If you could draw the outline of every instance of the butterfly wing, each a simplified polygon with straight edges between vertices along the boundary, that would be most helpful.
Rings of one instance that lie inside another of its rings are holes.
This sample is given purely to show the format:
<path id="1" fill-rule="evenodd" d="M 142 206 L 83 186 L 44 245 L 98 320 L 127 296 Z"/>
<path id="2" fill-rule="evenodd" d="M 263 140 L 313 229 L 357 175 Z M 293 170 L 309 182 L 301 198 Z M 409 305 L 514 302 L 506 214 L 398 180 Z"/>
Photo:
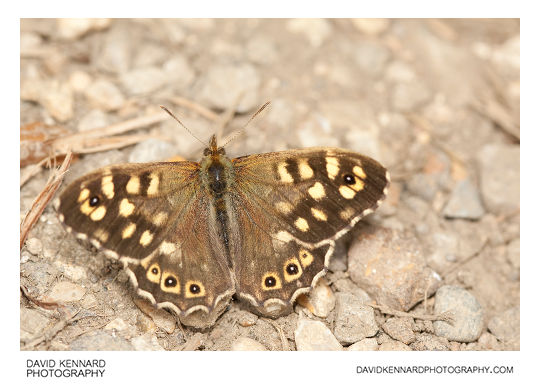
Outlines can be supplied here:
<path id="1" fill-rule="evenodd" d="M 337 239 L 347 232 L 363 217 L 378 207 L 386 195 L 389 177 L 385 168 L 373 159 L 353 152 L 330 148 L 311 149 L 254 155 L 233 159 L 235 174 L 235 184 L 231 191 L 231 203 L 236 216 L 236 228 L 232 229 L 234 244 L 232 254 L 238 294 L 248 300 L 263 314 L 276 315 L 290 309 L 298 294 L 309 291 L 320 277 L 325 274 Z"/>
<path id="2" fill-rule="evenodd" d="M 209 220 L 210 211 L 209 196 L 200 186 L 199 164 L 192 162 L 129 164 L 110 167 L 95 171 L 77 180 L 67 187 L 55 203 L 60 219 L 70 232 L 75 232 L 78 238 L 87 239 L 98 248 L 103 249 L 106 255 L 119 260 L 124 264 L 138 293 L 159 306 L 172 309 L 182 317 L 184 323 L 189 324 L 189 316 L 196 312 L 195 321 L 212 323 L 228 302 L 234 291 L 234 283 L 228 266 L 224 248 L 218 240 L 218 235 Z"/>

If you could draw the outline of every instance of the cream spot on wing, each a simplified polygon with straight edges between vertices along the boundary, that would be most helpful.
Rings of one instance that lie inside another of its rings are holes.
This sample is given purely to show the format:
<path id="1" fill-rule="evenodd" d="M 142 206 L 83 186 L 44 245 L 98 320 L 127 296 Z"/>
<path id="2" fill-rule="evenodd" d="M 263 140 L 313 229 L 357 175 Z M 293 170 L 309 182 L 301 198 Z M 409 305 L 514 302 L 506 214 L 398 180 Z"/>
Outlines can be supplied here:
<path id="1" fill-rule="evenodd" d="M 363 190 L 363 189 L 365 185 L 363 181 L 360 178 L 356 177 L 355 178 L 355 182 L 353 185 L 349 185 L 349 187 L 356 191 L 358 191 Z"/>
<path id="2" fill-rule="evenodd" d="M 299 252 L 299 257 L 303 268 L 305 268 L 311 264 L 313 262 L 314 258 L 312 254 L 308 251 L 304 249 L 301 249 Z"/>
<path id="3" fill-rule="evenodd" d="M 159 181 L 159 175 L 155 173 L 152 173 L 150 176 L 150 183 L 147 190 L 147 194 L 148 196 L 152 196 L 158 193 Z"/>
<path id="4" fill-rule="evenodd" d="M 176 247 L 174 243 L 164 241 L 160 246 L 160 252 L 165 253 L 163 254 L 169 255 L 173 253 L 176 249 Z"/>
<path id="5" fill-rule="evenodd" d="M 94 211 L 94 207 L 91 207 L 89 203 L 89 200 L 85 200 L 83 204 L 81 204 L 80 209 L 81 212 L 86 215 L 89 215 Z"/>
<path id="6" fill-rule="evenodd" d="M 168 215 L 167 213 L 162 211 L 163 212 L 160 212 L 153 217 L 152 221 L 156 226 L 160 226 L 164 224 L 168 217 Z"/>
<path id="7" fill-rule="evenodd" d="M 146 246 L 150 244 L 153 239 L 154 235 L 148 230 L 144 231 L 139 240 L 139 242 L 142 246 Z"/>
<path id="8" fill-rule="evenodd" d="M 327 216 L 323 211 L 312 207 L 311 210 L 312 214 L 317 220 L 322 221 L 327 221 Z"/>
<path id="9" fill-rule="evenodd" d="M 320 182 L 316 182 L 313 186 L 308 189 L 308 192 L 311 197 L 316 200 L 319 200 L 326 196 L 325 190 L 323 186 Z"/>
<path id="10" fill-rule="evenodd" d="M 132 176 L 126 185 L 126 191 L 131 194 L 139 194 L 140 186 L 140 180 L 138 176 Z"/>
<path id="11" fill-rule="evenodd" d="M 114 190 L 113 177 L 114 176 L 110 175 L 102 178 L 101 187 L 103 193 L 108 199 L 112 199 L 114 196 Z"/>
<path id="12" fill-rule="evenodd" d="M 289 232 L 285 231 L 280 231 L 272 236 L 279 241 L 284 242 L 288 242 L 292 240 L 293 238 L 293 237 Z"/>
<path id="13" fill-rule="evenodd" d="M 109 237 L 109 233 L 105 230 L 101 229 L 97 229 L 94 233 L 94 237 L 95 237 L 100 241 L 103 243 L 107 241 Z"/>
<path id="14" fill-rule="evenodd" d="M 97 221 L 102 220 L 106 213 L 106 208 L 103 206 L 101 206 L 97 208 L 90 214 L 90 218 L 94 221 Z"/>
<path id="15" fill-rule="evenodd" d="M 296 227 L 303 232 L 305 232 L 309 230 L 309 225 L 307 221 L 304 218 L 300 217 L 296 219 L 295 224 Z"/>
<path id="16" fill-rule="evenodd" d="M 129 238 L 132 236 L 136 229 L 136 224 L 134 223 L 130 223 L 123 229 L 122 234 L 122 238 L 124 239 Z"/>
<path id="17" fill-rule="evenodd" d="M 129 202 L 128 198 L 124 198 L 121 202 L 119 206 L 119 214 L 122 216 L 126 217 L 130 216 L 133 212 L 135 207 L 135 205 Z"/>
<path id="18" fill-rule="evenodd" d="M 154 283 L 159 284 L 161 275 L 161 270 L 158 264 L 154 262 L 148 269 L 147 267 L 147 272 L 146 276 L 148 280 Z"/>
<path id="19" fill-rule="evenodd" d="M 289 214 L 292 212 L 293 208 L 292 204 L 289 204 L 291 203 L 281 201 L 276 203 L 275 206 L 278 211 L 284 214 Z"/>
<path id="20" fill-rule="evenodd" d="M 278 165 L 278 173 L 280 177 L 280 180 L 285 183 L 291 183 L 294 181 L 292 177 L 286 168 L 286 164 L 287 163 L 283 162 Z"/>
<path id="21" fill-rule="evenodd" d="M 358 166 L 354 166 L 353 168 L 353 172 L 356 176 L 360 177 L 360 178 L 365 180 L 367 176 L 366 175 L 362 167 Z"/>
<path id="22" fill-rule="evenodd" d="M 339 172 L 339 162 L 337 158 L 335 157 L 326 157 L 326 166 L 328 177 L 333 180 L 335 179 Z"/>
<path id="23" fill-rule="evenodd" d="M 309 165 L 307 161 L 307 159 L 300 159 L 298 163 L 298 167 L 300 176 L 303 180 L 310 179 L 314 174 L 313 170 Z"/>
<path id="24" fill-rule="evenodd" d="M 339 188 L 340 195 L 341 194 L 344 198 L 349 199 L 353 199 L 356 194 L 356 192 L 352 189 L 347 186 L 344 185 Z"/>
<path id="25" fill-rule="evenodd" d="M 90 192 L 88 188 L 83 188 L 80 193 L 77 201 L 80 203 L 87 199 L 88 199 Z"/>
<path id="26" fill-rule="evenodd" d="M 345 221 L 347 221 L 351 218 L 352 218 L 355 212 L 355 211 L 352 207 L 348 207 L 344 209 L 339 213 L 339 214 L 341 218 Z"/>

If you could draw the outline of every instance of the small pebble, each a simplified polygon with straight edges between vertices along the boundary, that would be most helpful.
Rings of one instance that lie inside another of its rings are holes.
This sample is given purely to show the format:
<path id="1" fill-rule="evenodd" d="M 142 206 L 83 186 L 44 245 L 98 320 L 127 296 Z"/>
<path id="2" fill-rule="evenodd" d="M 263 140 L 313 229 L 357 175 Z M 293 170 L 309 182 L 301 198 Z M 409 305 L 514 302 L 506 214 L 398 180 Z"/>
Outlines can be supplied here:
<path id="1" fill-rule="evenodd" d="M 484 203 L 489 211 L 496 214 L 510 214 L 520 209 L 520 145 L 487 144 L 479 152 L 477 156 L 480 166 L 480 187 Z"/>
<path id="2" fill-rule="evenodd" d="M 240 337 L 234 341 L 231 347 L 231 351 L 267 351 L 266 347 L 257 341 L 247 337 Z"/>
<path id="3" fill-rule="evenodd" d="M 439 321 L 434 321 L 434 326 L 435 334 L 451 341 L 466 342 L 472 342 L 477 340 L 481 333 L 483 328 L 484 316 L 482 307 L 474 296 L 463 288 L 455 286 L 445 285 L 438 289 L 435 298 L 434 311 L 437 315 L 451 310 L 453 322 Z"/>
<path id="4" fill-rule="evenodd" d="M 446 351 L 450 350 L 450 343 L 445 338 L 430 334 L 424 333 L 417 336 L 415 341 L 409 345 L 413 350 L 420 351 Z"/>
<path id="5" fill-rule="evenodd" d="M 111 82 L 107 80 L 102 79 L 94 82 L 87 88 L 85 94 L 90 104 L 104 111 L 114 111 L 119 109 L 125 104 L 125 98 L 118 88 Z"/>
<path id="6" fill-rule="evenodd" d="M 479 192 L 469 178 L 465 180 L 458 182 L 453 190 L 449 199 L 443 211 L 444 216 L 448 218 L 454 218 L 476 220 L 481 218 L 485 212 L 481 202 Z"/>
<path id="7" fill-rule="evenodd" d="M 120 80 L 123 86 L 130 95 L 137 95 L 148 94 L 158 90 L 165 85 L 168 81 L 166 74 L 160 69 L 156 67 L 146 67 L 132 70 L 121 75 Z"/>
<path id="8" fill-rule="evenodd" d="M 73 302 L 81 300 L 87 291 L 82 287 L 78 285 L 68 281 L 63 281 L 55 284 L 52 288 L 50 292 L 47 296 L 47 301 L 60 302 Z"/>
<path id="9" fill-rule="evenodd" d="M 105 127 L 110 124 L 110 119 L 108 115 L 104 112 L 98 109 L 93 109 L 89 111 L 89 112 L 82 116 L 78 123 L 77 128 L 79 132 Z"/>
<path id="10" fill-rule="evenodd" d="M 363 301 L 352 294 L 340 292 L 336 294 L 337 303 L 336 304 L 336 312 L 334 334 L 339 341 L 345 343 L 354 343 L 364 338 L 373 336 L 377 333 L 379 329 L 375 320 L 374 311 L 372 307 L 363 304 Z"/>
<path id="11" fill-rule="evenodd" d="M 97 68 L 106 72 L 110 72 L 120 74 L 120 75 L 126 73 L 130 69 L 134 46 L 132 33 L 129 28 L 117 23 L 106 33 L 100 45 L 100 49 L 95 50 L 92 60 Z"/>
<path id="12" fill-rule="evenodd" d="M 75 40 L 91 31 L 97 31 L 102 30 L 108 28 L 111 23 L 111 19 L 89 18 L 61 18 L 57 20 L 57 26 L 60 37 L 66 40 Z"/>
<path id="13" fill-rule="evenodd" d="M 332 32 L 332 27 L 330 23 L 327 19 L 289 19 L 286 26 L 288 30 L 294 33 L 300 33 L 304 35 L 308 40 L 312 47 L 318 47 L 324 43 L 328 39 Z"/>
<path id="14" fill-rule="evenodd" d="M 259 96 L 259 90 L 261 83 L 260 75 L 255 67 L 250 64 L 216 64 L 209 68 L 197 84 L 198 92 L 198 100 L 207 106 L 223 110 L 236 106 L 236 111 L 240 113 L 244 113 L 257 107 L 260 103 Z M 239 95 L 243 96 L 238 100 Z"/>
<path id="15" fill-rule="evenodd" d="M 82 93 L 89 87 L 92 82 L 92 77 L 87 73 L 83 71 L 77 70 L 70 74 L 69 79 L 69 84 L 74 92 Z"/>
<path id="16" fill-rule="evenodd" d="M 294 334 L 297 351 L 341 351 L 343 348 L 331 331 L 330 331 L 323 322 L 303 318 L 298 321 Z"/>
<path id="17" fill-rule="evenodd" d="M 299 299 L 299 303 L 316 316 L 326 318 L 334 308 L 336 303 L 336 298 L 332 290 L 328 285 L 325 278 L 321 278 L 311 292 L 307 295 L 302 295 Z"/>
<path id="18" fill-rule="evenodd" d="M 406 317 L 401 318 L 399 317 L 392 317 L 385 322 L 382 327 L 385 332 L 391 337 L 408 345 L 409 344 L 416 340 L 416 336 L 412 329 L 413 325 L 413 319 Z"/>
<path id="19" fill-rule="evenodd" d="M 109 323 L 103 328 L 107 330 L 112 329 L 119 331 L 123 331 L 127 329 L 129 327 L 128 326 L 122 318 L 116 318 Z"/>
<path id="20" fill-rule="evenodd" d="M 432 93 L 422 82 L 417 81 L 410 83 L 400 83 L 395 86 L 391 95 L 391 102 L 393 107 L 398 110 L 404 112 L 412 112 L 417 110 L 432 98 Z"/>
<path id="21" fill-rule="evenodd" d="M 142 311 L 152 318 L 157 327 L 164 330 L 169 334 L 173 333 L 176 327 L 176 318 L 171 314 L 165 310 L 154 307 L 151 303 L 146 300 L 142 299 L 135 299 L 134 301 L 137 306 Z"/>
<path id="22" fill-rule="evenodd" d="M 367 292 L 371 298 L 379 304 L 403 311 L 407 311 L 420 301 L 424 299 L 425 295 L 430 296 L 441 284 L 441 277 L 426 265 L 425 258 L 422 247 L 417 239 L 412 233 L 379 228 L 366 231 L 360 238 L 356 239 L 349 250 L 349 266 L 348 270 L 352 281 Z"/>
<path id="23" fill-rule="evenodd" d="M 164 349 L 159 343 L 155 334 L 146 333 L 140 336 L 132 338 L 130 341 L 136 351 L 164 351 Z"/>
<path id="24" fill-rule="evenodd" d="M 390 22 L 388 19 L 374 18 L 358 18 L 356 19 L 351 19 L 353 26 L 366 35 L 375 36 L 379 35 L 384 32 L 389 28 Z"/>
<path id="25" fill-rule="evenodd" d="M 379 347 L 379 346 L 376 339 L 374 338 L 365 338 L 351 345 L 347 348 L 347 351 L 377 351 Z"/>
<path id="26" fill-rule="evenodd" d="M 128 158 L 128 162 L 141 163 L 146 162 L 165 161 L 177 154 L 178 150 L 177 147 L 170 143 L 161 140 L 153 139 L 149 139 L 137 144 L 132 150 Z"/>
<path id="27" fill-rule="evenodd" d="M 129 341 L 122 337 L 112 335 L 111 331 L 97 330 L 82 335 L 69 344 L 69 349 L 73 351 L 113 351 L 134 350 L 134 346 Z"/>
<path id="28" fill-rule="evenodd" d="M 505 311 L 499 313 L 491 318 L 488 323 L 488 329 L 499 341 L 506 342 L 519 343 L 520 335 L 520 309 L 518 305 Z"/>
<path id="29" fill-rule="evenodd" d="M 74 115 L 73 94 L 71 87 L 67 84 L 61 84 L 57 82 L 48 82 L 43 84 L 43 88 L 39 94 L 39 102 L 49 113 L 53 118 L 59 122 L 65 122 L 71 119 Z"/>
<path id="30" fill-rule="evenodd" d="M 37 238 L 29 238 L 26 242 L 26 248 L 31 254 L 35 255 L 39 255 L 42 251 L 43 247 L 41 240 Z"/>

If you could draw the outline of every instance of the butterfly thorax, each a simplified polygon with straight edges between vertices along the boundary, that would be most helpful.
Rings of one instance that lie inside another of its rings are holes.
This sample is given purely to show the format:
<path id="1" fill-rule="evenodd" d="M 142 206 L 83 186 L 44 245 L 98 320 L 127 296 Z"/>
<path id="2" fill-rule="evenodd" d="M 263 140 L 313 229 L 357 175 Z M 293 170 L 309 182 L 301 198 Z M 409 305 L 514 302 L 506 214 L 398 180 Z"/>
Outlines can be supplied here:
<path id="1" fill-rule="evenodd" d="M 227 212 L 228 199 L 227 192 L 230 188 L 230 184 L 234 181 L 233 166 L 232 162 L 225 154 L 224 148 L 218 147 L 215 135 L 212 135 L 209 146 L 204 150 L 204 155 L 200 163 L 200 176 L 202 184 L 209 195 L 212 202 L 211 214 L 217 225 L 219 235 L 224 245 L 230 263 L 229 233 L 230 219 Z"/>

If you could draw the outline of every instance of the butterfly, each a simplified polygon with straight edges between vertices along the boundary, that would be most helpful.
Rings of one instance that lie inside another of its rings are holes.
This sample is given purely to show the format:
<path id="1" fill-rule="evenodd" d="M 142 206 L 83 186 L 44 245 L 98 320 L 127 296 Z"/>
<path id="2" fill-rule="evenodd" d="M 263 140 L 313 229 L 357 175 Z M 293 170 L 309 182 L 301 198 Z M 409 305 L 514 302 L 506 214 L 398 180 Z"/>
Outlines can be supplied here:
<path id="1" fill-rule="evenodd" d="M 275 317 L 289 313 L 298 295 L 308 292 L 327 271 L 336 240 L 352 229 L 359 220 L 379 207 L 386 196 L 390 179 L 388 171 L 374 159 L 348 150 L 336 148 L 311 148 L 251 155 L 234 158 L 227 157 L 224 147 L 218 146 L 215 134 L 210 140 L 200 161 L 163 162 L 115 165 L 96 170 L 80 178 L 67 187 L 54 202 L 60 220 L 77 238 L 89 241 L 108 256 L 121 262 L 138 294 L 159 307 L 175 312 L 183 324 L 201 328 L 211 326 L 226 308 L 233 296 L 248 303 L 253 310 L 265 316 Z"/>

